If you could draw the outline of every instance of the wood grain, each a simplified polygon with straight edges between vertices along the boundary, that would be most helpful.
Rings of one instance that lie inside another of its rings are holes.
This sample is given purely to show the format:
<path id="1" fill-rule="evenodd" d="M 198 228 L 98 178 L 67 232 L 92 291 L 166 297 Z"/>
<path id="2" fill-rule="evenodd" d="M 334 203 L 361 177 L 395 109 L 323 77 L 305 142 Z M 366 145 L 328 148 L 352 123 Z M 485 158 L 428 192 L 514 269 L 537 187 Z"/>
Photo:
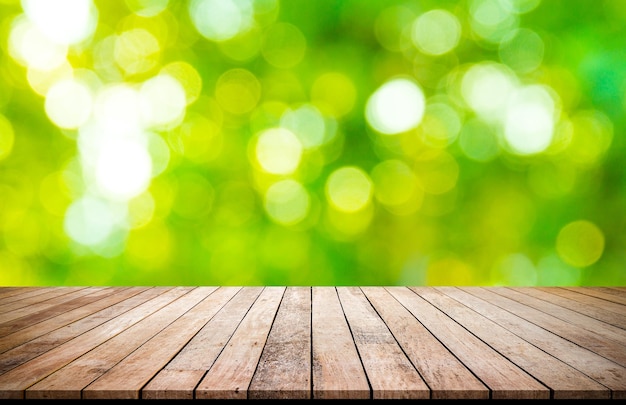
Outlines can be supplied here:
<path id="1" fill-rule="evenodd" d="M 509 290 L 506 297 L 500 287 L 486 289 L 479 286 L 481 296 L 498 306 L 507 310 L 533 323 L 581 346 L 586 347 L 598 354 L 626 367 L 626 352 L 623 340 L 608 339 L 601 335 L 601 331 L 591 330 L 583 324 L 581 325 L 582 320 L 570 311 L 558 311 L 560 317 L 553 316 L 549 311 L 554 313 L 552 304 L 544 308 L 538 302 L 523 294 Z M 571 314 L 576 319 L 568 319 Z M 508 297 L 515 296 L 517 300 Z"/>
<path id="2" fill-rule="evenodd" d="M 475 311 L 454 298 L 455 289 L 451 287 L 441 287 L 432 289 L 419 289 L 419 295 L 441 310 L 445 310 L 446 314 L 490 346 L 552 390 L 552 399 L 610 399 L 610 390 L 584 374 L 575 368 L 566 364 L 520 337 L 512 331 L 489 318 Z M 449 294 L 445 294 L 446 290 Z"/>
<path id="3" fill-rule="evenodd" d="M 256 370 L 252 379 L 248 393 L 249 399 L 311 399 L 311 287 L 294 287 L 286 290 Z"/>
<path id="4" fill-rule="evenodd" d="M 420 375 L 404 353 L 387 327 L 358 287 L 337 287 L 339 298 L 371 387 L 373 399 L 430 399 L 430 391 Z"/>
<path id="5" fill-rule="evenodd" d="M 236 287 L 222 287 L 218 290 L 214 287 L 199 287 L 202 295 L 209 294 L 200 302 L 190 309 L 160 332 L 114 366 L 95 381 L 83 389 L 83 398 L 90 399 L 140 399 L 140 389 L 181 350 L 184 346 L 223 306 L 240 288 Z M 103 392 L 109 394 L 104 396 Z"/>
<path id="6" fill-rule="evenodd" d="M 158 290 L 152 289 L 146 291 L 146 287 L 134 287 L 130 288 L 118 288 L 112 289 L 112 295 L 84 306 L 15 332 L 0 339 L 0 374 L 41 354 L 69 340 L 147 300 L 157 295 Z"/>
<path id="7" fill-rule="evenodd" d="M 260 295 L 244 318 L 219 356 L 195 390 L 195 397 L 199 399 L 247 399 L 247 390 L 254 374 L 277 310 L 286 287 L 271 286 L 264 288 Z"/>
<path id="8" fill-rule="evenodd" d="M 570 290 L 584 294 L 599 297 L 609 301 L 611 301 L 626 305 L 626 288 L 602 287 L 576 288 L 574 287 L 569 287 Z"/>
<path id="9" fill-rule="evenodd" d="M 6 333 L 0 337 L 0 399 L 406 399 L 626 399 L 626 331 L 624 327 L 626 287 L 323 286 L 120 286 L 22 287 L 0 287 L 0 329 Z"/>
<path id="10" fill-rule="evenodd" d="M 1 325 L 0 328 L 0 336 L 3 337 L 28 327 L 37 326 L 44 322 L 78 308 L 81 308 L 106 296 L 112 293 L 111 289 L 100 288 L 98 289 L 85 289 L 72 293 L 64 295 L 62 300 L 55 300 L 51 299 L 46 302 L 46 306 L 37 305 L 37 309 L 28 314 L 22 314 L 26 311 L 19 311 L 21 314 L 14 313 L 14 319 Z"/>
<path id="11" fill-rule="evenodd" d="M 483 291 L 475 287 L 460 287 L 458 288 L 447 288 L 444 292 L 478 313 L 506 328 L 562 362 L 575 368 L 604 386 L 610 389 L 613 395 L 625 392 L 626 388 L 626 369 L 610 360 L 603 357 L 586 348 L 580 346 L 549 331 L 523 318 L 493 304 L 482 297 Z"/>
<path id="12" fill-rule="evenodd" d="M 145 387 L 142 391 L 142 398 L 149 399 L 193 399 L 195 394 L 194 390 L 200 381 L 213 364 L 232 335 L 263 289 L 262 287 L 248 287 L 240 290 L 188 343 Z"/>
<path id="13" fill-rule="evenodd" d="M 52 297 L 55 297 L 85 288 L 86 287 L 43 287 L 39 288 L 28 288 L 21 290 L 19 295 L 13 295 L 5 297 L 0 297 L 0 313 L 4 313 L 19 308 L 25 307 L 48 299 Z"/>
<path id="14" fill-rule="evenodd" d="M 424 379 L 431 391 L 431 399 L 489 399 L 489 389 L 467 368 L 438 340 L 403 306 L 385 289 L 376 287 L 361 287 L 365 294 L 385 323 L 417 370 Z"/>
<path id="15" fill-rule="evenodd" d="M 5 399 L 24 398 L 26 389 L 82 355 L 88 352 L 159 309 L 174 300 L 188 291 L 189 287 L 163 287 L 161 294 L 121 315 L 112 319 L 85 333 L 52 349 L 41 355 L 16 367 L 0 376 L 0 398 Z"/>
<path id="16" fill-rule="evenodd" d="M 312 324 L 313 386 L 313 399 L 370 399 L 370 387 L 354 341 L 347 323 L 335 287 L 312 287 Z"/>
<path id="17" fill-rule="evenodd" d="M 64 287 L 56 290 L 52 288 L 43 294 L 32 295 L 22 300 L 12 301 L 0 306 L 0 326 L 9 321 L 35 313 L 44 308 L 49 310 L 55 304 L 64 302 L 87 293 L 102 289 L 103 287 L 95 287 L 91 288 L 85 287 Z"/>
<path id="18" fill-rule="evenodd" d="M 97 347 L 81 356 L 43 379 L 26 390 L 26 399 L 60 398 L 56 391 L 60 389 L 62 397 L 68 397 L 68 392 L 72 392 L 73 398 L 80 399 L 82 390 L 88 399 L 90 397 L 86 387 L 109 370 L 127 356 L 137 350 L 141 344 L 150 339 L 203 299 L 211 292 L 201 288 L 190 288 L 167 305 L 160 308 L 127 328 Z M 100 394 L 109 398 L 109 390 L 103 389 Z M 111 399 L 117 394 L 113 393 Z"/>
<path id="19" fill-rule="evenodd" d="M 550 390 L 524 371 L 453 320 L 444 312 L 435 307 L 419 295 L 420 288 L 414 286 L 410 289 L 402 287 L 393 287 L 388 290 L 423 324 L 445 345 L 480 379 L 491 389 L 491 399 L 547 399 L 550 395 Z"/>
<path id="20" fill-rule="evenodd" d="M 524 288 L 522 292 L 555 304 L 560 305 L 626 330 L 626 299 L 623 304 L 615 302 L 612 295 L 599 293 L 595 295 L 583 294 L 576 291 L 565 288 L 555 287 L 540 287 L 536 288 Z"/>

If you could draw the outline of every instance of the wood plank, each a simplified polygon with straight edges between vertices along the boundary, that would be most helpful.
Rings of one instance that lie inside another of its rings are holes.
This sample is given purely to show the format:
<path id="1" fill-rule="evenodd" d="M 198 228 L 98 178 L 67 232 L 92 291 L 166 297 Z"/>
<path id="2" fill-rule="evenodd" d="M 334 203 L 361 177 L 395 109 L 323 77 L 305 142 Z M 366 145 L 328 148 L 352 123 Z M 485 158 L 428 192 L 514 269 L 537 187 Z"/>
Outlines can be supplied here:
<path id="1" fill-rule="evenodd" d="M 10 335 L 0 338 L 0 374 L 7 371 L 7 360 L 12 364 L 19 364 L 48 350 L 110 319 L 102 314 L 108 314 L 112 317 L 131 308 L 132 299 L 120 304 L 119 303 L 140 293 L 145 301 L 157 295 L 157 290 L 146 291 L 147 287 L 136 287 L 126 288 L 118 287 L 112 289 L 113 294 L 100 300 L 38 324 L 20 330 Z M 142 302 L 138 301 L 132 305 L 137 305 Z M 16 363 L 17 358 L 22 360 Z"/>
<path id="2" fill-rule="evenodd" d="M 199 302 L 208 296 L 215 288 L 204 289 L 196 286 L 169 303 L 113 337 L 44 378 L 26 390 L 26 399 L 81 399 L 81 392 L 85 390 L 88 385 L 101 376 L 150 339 L 180 317 Z M 100 391 L 92 392 L 91 395 L 101 395 L 105 398 L 110 394 L 115 396 L 117 392 Z M 84 391 L 82 395 L 89 395 Z"/>
<path id="3" fill-rule="evenodd" d="M 557 335 L 523 318 L 493 304 L 482 298 L 482 292 L 476 287 L 445 288 L 445 293 L 480 314 L 488 318 L 511 331 L 557 359 L 575 368 L 604 386 L 609 388 L 613 393 L 613 397 L 626 393 L 626 368 L 587 349 Z"/>
<path id="4" fill-rule="evenodd" d="M 0 296 L 1 296 L 6 293 L 10 293 L 10 292 L 18 290 L 25 287 L 15 286 L 1 286 L 0 289 Z"/>
<path id="5" fill-rule="evenodd" d="M 0 376 L 0 399 L 17 399 L 24 398 L 26 389 L 82 355 L 153 313 L 190 290 L 190 287 L 152 287 L 162 290 L 162 294 L 134 308 L 115 318 L 110 320 L 67 342 L 58 346 L 35 358 L 5 373 Z"/>
<path id="6" fill-rule="evenodd" d="M 97 300 L 101 292 L 107 288 L 98 287 L 96 288 L 86 288 L 78 290 L 26 307 L 15 310 L 9 315 L 0 316 L 4 322 L 0 324 L 0 337 L 6 336 L 26 327 L 31 326 L 88 303 Z"/>
<path id="7" fill-rule="evenodd" d="M 614 286 L 607 289 L 607 292 L 610 292 L 609 291 L 623 297 L 626 297 L 626 286 L 620 287 Z"/>
<path id="8" fill-rule="evenodd" d="M 430 388 L 432 399 L 489 399 L 489 389 L 468 369 L 438 340 L 403 306 L 384 288 L 376 287 L 362 287 L 361 289 L 388 327 L 395 338 Z"/>
<path id="9" fill-rule="evenodd" d="M 571 341 L 623 366 L 626 366 L 626 351 L 623 345 L 612 340 L 608 340 L 602 336 L 561 319 L 555 317 L 549 314 L 497 293 L 491 288 L 476 287 L 475 289 L 465 291 L 477 294 L 485 300 L 541 327 L 563 338 Z"/>
<path id="10" fill-rule="evenodd" d="M 622 329 L 626 329 L 626 306 L 618 304 L 580 293 L 567 289 L 556 287 L 516 287 L 515 290 L 545 301 L 564 307 Z"/>
<path id="11" fill-rule="evenodd" d="M 260 360 L 249 387 L 248 394 L 248 399 L 311 399 L 311 287 L 287 287 L 261 356 Z"/>
<path id="12" fill-rule="evenodd" d="M 48 351 L 92 328 L 105 322 L 108 318 L 99 313 L 67 325 L 55 325 L 55 320 L 59 317 L 50 320 L 19 331 L 0 340 L 4 347 L 13 347 L 0 355 L 0 375 Z M 118 302 L 137 294 L 138 291 L 146 290 L 138 287 L 136 291 L 132 288 L 129 289 L 120 289 L 119 293 L 102 301 L 92 303 L 93 307 L 82 307 L 93 312 L 101 308 L 106 308 L 112 316 L 127 310 L 132 301 L 130 300 L 122 305 L 114 305 Z M 143 301 L 146 301 L 155 294 L 143 296 Z M 45 329 L 42 333 L 36 327 L 41 327 Z M 29 334 L 38 336 L 31 340 Z M 46 333 L 48 328 L 53 332 Z M 133 305 L 138 305 L 138 301 Z"/>
<path id="13" fill-rule="evenodd" d="M 38 287 L 26 286 L 14 287 L 10 287 L 2 286 L 4 287 L 0 287 L 0 300 L 5 300 L 5 298 L 13 297 L 17 295 L 22 294 L 25 292 L 34 290 L 40 288 Z"/>
<path id="14" fill-rule="evenodd" d="M 3 309 L 6 304 L 23 301 L 27 301 L 24 306 L 43 300 L 47 299 L 45 295 L 41 298 L 36 298 L 37 296 L 45 294 L 50 294 L 54 295 L 64 293 L 63 289 L 66 293 L 71 291 L 75 287 L 30 287 L 25 289 L 19 294 L 6 297 L 0 297 L 0 313 L 9 312 Z"/>
<path id="15" fill-rule="evenodd" d="M 372 399 L 430 399 L 430 390 L 411 362 L 406 356 L 389 330 L 358 287 L 337 287 L 337 292 L 361 360 L 371 387 Z"/>
<path id="16" fill-rule="evenodd" d="M 204 290 L 209 295 L 140 347 L 114 366 L 100 377 L 83 389 L 83 399 L 141 399 L 140 391 L 143 386 L 167 364 L 196 333 L 234 296 L 241 287 L 197 287 L 200 291 Z M 154 314 L 162 317 L 159 313 Z"/>
<path id="17" fill-rule="evenodd" d="M 606 287 L 583 287 L 583 289 L 588 295 L 591 291 L 600 292 L 611 296 L 611 298 L 607 298 L 607 300 L 617 302 L 624 305 L 624 300 L 626 300 L 626 288 Z"/>
<path id="18" fill-rule="evenodd" d="M 626 331 L 624 327 L 626 287 L 400 287 L 353 286 L 233 287 L 132 287 L 126 286 L 30 287 L 0 287 L 0 301 L 5 303 L 4 328 L 20 327 L 0 340 L 0 399 L 69 398 L 96 399 L 175 399 L 242 398 L 252 399 L 399 398 L 465 399 L 536 398 L 573 399 L 626 399 Z"/>
<path id="19" fill-rule="evenodd" d="M 242 321 L 225 347 L 199 384 L 195 391 L 195 398 L 200 399 L 246 399 L 248 388 L 257 365 L 284 292 L 286 287 L 270 286 L 264 288 L 260 295 Z"/>
<path id="20" fill-rule="evenodd" d="M 371 394 L 369 384 L 337 295 L 336 287 L 312 287 L 312 322 L 313 384 L 313 399 L 369 399 Z"/>
<path id="21" fill-rule="evenodd" d="M 610 399 L 610 390 L 578 370 L 545 352 L 513 332 L 497 323 L 491 318 L 482 315 L 453 298 L 454 287 L 436 287 L 432 288 L 415 288 L 416 293 L 441 310 L 472 333 L 553 391 L 552 399 Z M 451 295 L 446 295 L 446 290 Z"/>
<path id="22" fill-rule="evenodd" d="M 142 399 L 193 399 L 195 389 L 205 374 L 211 367 L 252 305 L 263 290 L 263 287 L 244 287 L 189 341 L 189 343 L 142 389 Z"/>
<path id="23" fill-rule="evenodd" d="M 491 287 L 490 291 L 516 301 L 530 308 L 533 308 L 547 314 L 564 321 L 588 332 L 602 336 L 607 344 L 611 346 L 622 345 L 626 345 L 626 331 L 618 327 L 603 322 L 591 317 L 546 301 L 544 301 L 520 292 L 508 287 Z M 626 356 L 626 346 L 621 348 Z"/>
<path id="24" fill-rule="evenodd" d="M 555 287 L 551 289 L 558 290 L 559 295 L 573 299 L 582 300 L 600 308 L 601 310 L 610 311 L 617 314 L 623 315 L 626 311 L 626 297 L 620 297 L 620 296 L 588 288 L 579 287 L 575 288 L 571 287 Z"/>
<path id="25" fill-rule="evenodd" d="M 50 300 L 58 300 L 69 294 L 76 294 L 76 293 L 86 289 L 88 287 L 61 287 L 59 288 L 46 288 L 46 292 L 39 294 L 33 294 L 18 300 L 6 303 L 0 307 L 0 325 L 11 320 L 21 316 L 27 315 L 41 308 L 50 307 Z M 51 301 L 53 303 L 59 301 Z"/>
<path id="26" fill-rule="evenodd" d="M 439 340 L 468 368 L 491 390 L 491 399 L 549 399 L 550 391 L 523 370 L 514 364 L 449 317 L 424 299 L 411 289 L 403 287 L 387 287 L 388 291 L 404 306 Z"/>

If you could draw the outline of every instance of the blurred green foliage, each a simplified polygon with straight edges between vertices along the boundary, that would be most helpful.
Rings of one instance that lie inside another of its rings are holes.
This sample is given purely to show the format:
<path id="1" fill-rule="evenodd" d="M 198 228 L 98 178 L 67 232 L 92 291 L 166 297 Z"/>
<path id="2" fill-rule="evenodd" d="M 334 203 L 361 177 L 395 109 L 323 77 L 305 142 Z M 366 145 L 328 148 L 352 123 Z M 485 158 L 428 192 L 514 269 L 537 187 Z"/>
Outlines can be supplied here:
<path id="1" fill-rule="evenodd" d="M 0 282 L 4 285 L 626 285 L 626 261 L 626 2 L 619 0 L 445 0 L 314 0 L 0 0 Z"/>

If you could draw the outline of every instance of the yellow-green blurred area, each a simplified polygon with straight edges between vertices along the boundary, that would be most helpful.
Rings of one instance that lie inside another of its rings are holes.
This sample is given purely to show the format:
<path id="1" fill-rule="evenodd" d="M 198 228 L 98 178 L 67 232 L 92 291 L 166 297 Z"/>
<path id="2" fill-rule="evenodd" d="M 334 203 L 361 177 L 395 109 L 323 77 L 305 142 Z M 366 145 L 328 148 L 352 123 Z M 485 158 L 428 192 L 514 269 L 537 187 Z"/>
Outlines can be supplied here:
<path id="1" fill-rule="evenodd" d="M 0 0 L 0 284 L 10 285 L 626 285 L 626 3 L 622 0 L 473 0 L 461 1 L 385 0 Z"/>

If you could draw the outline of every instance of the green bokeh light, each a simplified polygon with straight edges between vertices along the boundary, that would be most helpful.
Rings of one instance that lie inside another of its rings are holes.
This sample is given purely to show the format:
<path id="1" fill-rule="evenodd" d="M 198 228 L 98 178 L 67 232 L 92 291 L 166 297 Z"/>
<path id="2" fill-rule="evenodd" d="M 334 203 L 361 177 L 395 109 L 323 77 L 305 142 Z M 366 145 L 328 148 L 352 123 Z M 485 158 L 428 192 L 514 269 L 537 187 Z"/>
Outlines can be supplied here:
<path id="1" fill-rule="evenodd" d="M 626 237 L 626 6 L 622 1 L 512 0 L 433 1 L 279 0 L 0 0 L 0 284 L 11 285 L 626 285 Z"/>

